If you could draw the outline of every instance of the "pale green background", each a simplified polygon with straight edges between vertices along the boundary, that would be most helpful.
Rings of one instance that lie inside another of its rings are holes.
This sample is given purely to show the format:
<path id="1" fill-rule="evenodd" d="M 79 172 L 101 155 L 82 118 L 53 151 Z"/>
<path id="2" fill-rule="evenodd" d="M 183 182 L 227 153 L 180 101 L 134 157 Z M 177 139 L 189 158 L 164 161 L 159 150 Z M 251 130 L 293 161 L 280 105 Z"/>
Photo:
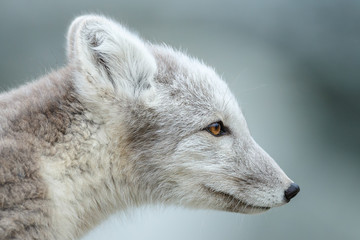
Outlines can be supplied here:
<path id="1" fill-rule="evenodd" d="M 360 1 L 330 0 L 310 0 L 294 1 L 272 0 L 202 1 L 55 1 L 1 0 L 0 5 L 0 90 L 8 90 L 65 64 L 65 34 L 70 21 L 79 14 L 93 12 L 106 14 L 124 23 L 138 32 L 144 38 L 154 42 L 162 42 L 186 50 L 190 55 L 197 56 L 216 69 L 226 80 L 241 104 L 254 138 L 270 153 L 289 176 L 301 186 L 301 192 L 290 204 L 271 210 L 265 214 L 252 216 L 213 211 L 153 207 L 137 210 L 126 216 L 119 214 L 107 221 L 83 238 L 84 240 L 103 239 L 214 240 L 281 239 L 360 239 L 360 153 Z"/>

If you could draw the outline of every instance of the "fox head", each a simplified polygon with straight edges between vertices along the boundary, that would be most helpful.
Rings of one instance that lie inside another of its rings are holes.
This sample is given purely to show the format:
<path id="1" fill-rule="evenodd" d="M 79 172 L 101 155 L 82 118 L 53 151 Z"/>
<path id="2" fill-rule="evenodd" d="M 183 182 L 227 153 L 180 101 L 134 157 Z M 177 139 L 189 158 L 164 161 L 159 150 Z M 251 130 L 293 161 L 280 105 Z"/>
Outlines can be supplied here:
<path id="1" fill-rule="evenodd" d="M 209 67 L 195 59 L 164 45 L 155 45 L 145 42 L 116 22 L 101 16 L 91 15 L 77 18 L 69 28 L 67 53 L 69 65 L 73 66 L 75 77 L 74 86 L 82 101 L 93 114 L 103 121 L 108 129 L 107 134 L 116 147 L 113 151 L 118 153 L 114 166 L 118 166 L 118 172 L 114 171 L 114 181 L 134 186 L 134 201 L 140 203 L 161 203 L 199 208 L 213 209 L 245 213 L 258 213 L 286 203 L 299 192 L 299 187 L 291 181 L 275 162 L 252 138 L 238 103 L 225 82 Z"/>

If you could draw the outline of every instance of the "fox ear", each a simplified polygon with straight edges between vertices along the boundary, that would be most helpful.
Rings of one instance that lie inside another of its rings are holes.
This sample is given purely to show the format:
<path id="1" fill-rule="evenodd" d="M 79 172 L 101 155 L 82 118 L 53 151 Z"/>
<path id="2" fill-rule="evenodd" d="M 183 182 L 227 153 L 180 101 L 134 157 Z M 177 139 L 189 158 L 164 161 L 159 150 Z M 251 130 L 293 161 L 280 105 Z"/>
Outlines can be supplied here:
<path id="1" fill-rule="evenodd" d="M 68 32 L 67 54 L 69 63 L 75 65 L 85 78 L 87 83 L 93 85 L 91 89 L 105 89 L 114 93 L 121 93 L 130 94 L 136 97 L 144 90 L 150 88 L 153 76 L 156 71 L 156 63 L 153 56 L 146 47 L 142 40 L 119 24 L 102 16 L 90 15 L 85 15 L 75 19 L 71 25 Z"/>

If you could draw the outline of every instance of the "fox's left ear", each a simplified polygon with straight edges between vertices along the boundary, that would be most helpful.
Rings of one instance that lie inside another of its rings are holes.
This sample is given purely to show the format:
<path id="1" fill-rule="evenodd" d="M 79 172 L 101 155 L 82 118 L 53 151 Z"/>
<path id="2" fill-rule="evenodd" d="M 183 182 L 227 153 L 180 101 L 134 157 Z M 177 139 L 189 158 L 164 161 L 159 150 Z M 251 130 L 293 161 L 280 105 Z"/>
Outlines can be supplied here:
<path id="1" fill-rule="evenodd" d="M 138 96 L 142 91 L 151 87 L 151 83 L 156 69 L 156 63 L 154 57 L 148 50 L 142 40 L 119 24 L 102 16 L 92 15 L 79 16 L 74 20 L 69 29 L 68 34 L 67 54 L 69 63 L 75 65 L 81 73 L 85 76 L 86 84 L 90 84 L 92 90 L 102 89 L 108 91 L 113 91 L 114 94 L 119 93 L 123 93 L 129 95 Z"/>

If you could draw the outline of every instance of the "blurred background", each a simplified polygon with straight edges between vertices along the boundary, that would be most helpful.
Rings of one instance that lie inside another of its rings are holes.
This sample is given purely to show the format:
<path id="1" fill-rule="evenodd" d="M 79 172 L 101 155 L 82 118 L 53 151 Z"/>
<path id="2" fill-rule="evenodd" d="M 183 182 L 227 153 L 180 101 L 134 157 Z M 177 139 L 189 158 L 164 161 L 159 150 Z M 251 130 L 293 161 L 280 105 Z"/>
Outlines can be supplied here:
<path id="1" fill-rule="evenodd" d="M 107 0 L 99 1 L 52 1 L 2 0 L 0 4 L 0 90 L 4 91 L 18 86 L 65 64 L 65 35 L 69 24 L 75 16 L 85 13 L 103 13 L 123 23 L 139 33 L 143 38 L 156 43 L 164 42 L 199 58 L 214 67 L 227 82 L 238 99 L 255 139 L 278 163 L 291 179 L 300 185 L 302 192 L 288 204 L 260 215 L 245 215 L 207 210 L 195 210 L 167 207 L 147 207 L 135 210 L 126 215 L 118 213 L 85 236 L 82 240 L 107 239 L 207 240 L 224 239 L 228 240 L 243 239 L 360 239 L 360 17 L 360 0 L 309 0 L 295 1 L 273 0 L 196 1 L 192 0 L 172 1 L 111 1 Z"/>

